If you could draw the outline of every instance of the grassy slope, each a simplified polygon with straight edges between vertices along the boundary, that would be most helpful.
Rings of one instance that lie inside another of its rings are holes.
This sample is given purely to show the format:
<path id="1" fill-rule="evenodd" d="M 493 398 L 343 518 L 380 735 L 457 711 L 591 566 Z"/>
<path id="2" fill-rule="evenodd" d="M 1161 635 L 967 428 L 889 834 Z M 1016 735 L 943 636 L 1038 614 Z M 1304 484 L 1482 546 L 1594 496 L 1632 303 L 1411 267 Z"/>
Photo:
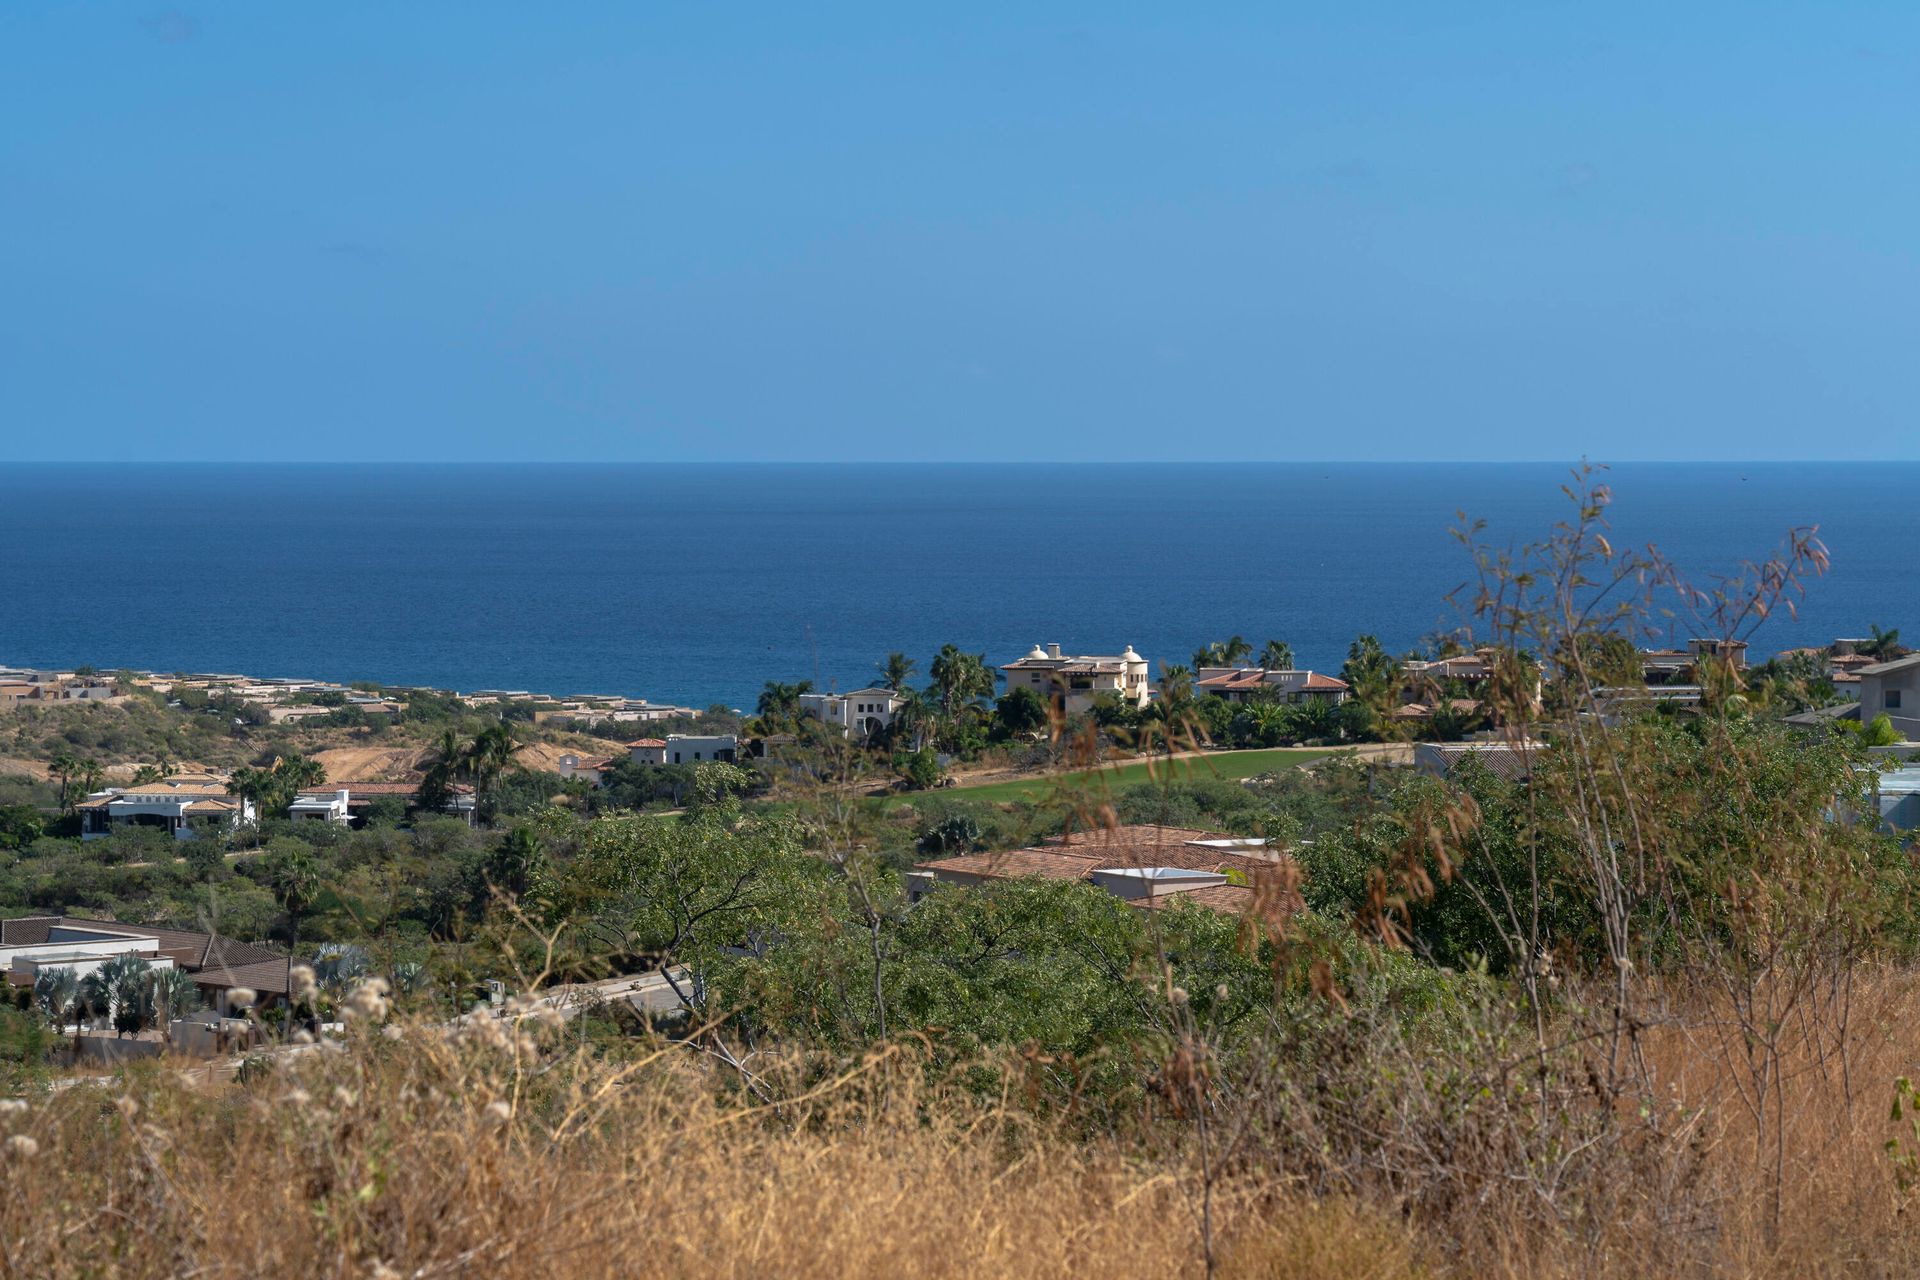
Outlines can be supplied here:
<path id="1" fill-rule="evenodd" d="M 1061 784 L 1077 785 L 1098 779 L 1113 789 L 1168 776 L 1168 771 L 1177 780 L 1204 778 L 1238 780 L 1337 754 L 1329 750 L 1302 748 L 1277 748 L 1213 753 L 1150 765 L 1143 761 L 1076 772 L 957 787 L 945 793 L 996 802 L 1039 799 Z"/>

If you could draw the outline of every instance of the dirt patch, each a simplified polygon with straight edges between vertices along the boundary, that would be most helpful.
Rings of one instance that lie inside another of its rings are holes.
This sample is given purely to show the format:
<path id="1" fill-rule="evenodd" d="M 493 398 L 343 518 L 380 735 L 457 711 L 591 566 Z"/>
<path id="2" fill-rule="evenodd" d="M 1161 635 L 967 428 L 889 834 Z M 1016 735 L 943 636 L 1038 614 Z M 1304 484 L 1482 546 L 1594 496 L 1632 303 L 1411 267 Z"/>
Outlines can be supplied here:
<path id="1" fill-rule="evenodd" d="M 411 782 L 418 778 L 421 764 L 430 755 L 426 748 L 415 746 L 401 747 L 341 747 L 325 749 L 314 753 L 314 758 L 324 765 L 328 782 Z"/>
<path id="2" fill-rule="evenodd" d="M 0 756 L 0 776 L 20 776 L 45 781 L 49 776 L 49 771 L 43 763 L 12 757 Z"/>
<path id="3" fill-rule="evenodd" d="M 624 744 L 602 739 L 583 739 L 588 745 L 569 745 L 561 743 L 540 742 L 524 744 L 515 752 L 514 761 L 523 769 L 554 773 L 560 772 L 560 757 L 571 754 L 586 760 L 626 755 Z"/>

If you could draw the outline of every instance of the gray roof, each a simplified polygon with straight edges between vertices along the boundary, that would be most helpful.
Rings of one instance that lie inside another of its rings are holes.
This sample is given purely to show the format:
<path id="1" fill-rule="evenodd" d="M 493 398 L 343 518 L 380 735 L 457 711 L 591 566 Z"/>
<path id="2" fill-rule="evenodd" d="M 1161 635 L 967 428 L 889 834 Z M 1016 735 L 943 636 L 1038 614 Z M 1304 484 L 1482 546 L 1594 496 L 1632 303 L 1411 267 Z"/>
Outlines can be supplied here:
<path id="1" fill-rule="evenodd" d="M 1855 674 L 1861 676 L 1880 675 L 1920 666 L 1920 653 L 1914 653 L 1905 657 L 1856 668 Z"/>

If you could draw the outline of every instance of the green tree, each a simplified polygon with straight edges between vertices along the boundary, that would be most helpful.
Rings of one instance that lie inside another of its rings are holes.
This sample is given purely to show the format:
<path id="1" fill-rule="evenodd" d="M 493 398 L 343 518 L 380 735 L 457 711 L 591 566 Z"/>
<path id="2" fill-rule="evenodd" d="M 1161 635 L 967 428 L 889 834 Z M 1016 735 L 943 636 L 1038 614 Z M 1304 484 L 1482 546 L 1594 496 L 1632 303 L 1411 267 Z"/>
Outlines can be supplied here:
<path id="1" fill-rule="evenodd" d="M 756 715 L 764 733 L 789 731 L 797 725 L 802 715 L 800 698 L 813 691 L 813 683 L 810 679 L 792 683 L 769 681 L 765 683 L 756 703 Z"/>
<path id="2" fill-rule="evenodd" d="M 296 841 L 269 852 L 263 871 L 266 883 L 289 920 L 289 952 L 298 955 L 301 920 L 314 903 L 321 889 L 320 869 L 312 851 Z"/>
<path id="3" fill-rule="evenodd" d="M 474 737 L 465 752 L 464 768 L 475 789 L 476 818 L 484 824 L 492 821 L 495 788 L 499 779 L 512 764 L 517 746 L 510 726 L 504 721 L 495 721 Z"/>
<path id="4" fill-rule="evenodd" d="M 204 1002 L 199 988 L 192 976 L 183 969 L 170 967 L 154 970 L 151 975 L 151 1002 L 152 1016 L 170 1045 L 172 1038 L 171 1024 L 174 1020 L 185 1017 L 201 1008 Z"/>
<path id="5" fill-rule="evenodd" d="M 28 846 L 41 837 L 45 830 L 45 824 L 38 809 L 29 804 L 0 804 L 0 849 L 20 849 Z"/>
<path id="6" fill-rule="evenodd" d="M 950 643 L 943 645 L 930 664 L 929 675 L 943 717 L 950 723 L 964 710 L 993 693 L 996 677 L 984 654 L 970 654 Z"/>
<path id="7" fill-rule="evenodd" d="M 1876 624 L 1870 627 L 1871 637 L 1868 643 L 1859 647 L 1859 652 L 1883 661 L 1898 657 L 1903 651 L 1899 643 L 1899 628 L 1884 631 Z"/>
<path id="8" fill-rule="evenodd" d="M 1252 645 L 1241 636 L 1236 634 L 1226 641 L 1211 643 L 1194 652 L 1192 665 L 1196 669 L 1211 667 L 1236 667 L 1253 652 Z"/>
<path id="9" fill-rule="evenodd" d="M 136 1033 L 153 1022 L 152 967 L 144 958 L 129 954 L 121 954 L 112 957 L 82 980 L 82 990 L 89 1007 L 106 1015 L 117 1034 Z"/>
<path id="10" fill-rule="evenodd" d="M 1008 690 L 997 702 L 995 710 L 995 724 L 999 733 L 1006 738 L 1020 738 L 1043 728 L 1049 721 L 1049 705 L 1037 691 L 1027 686 L 1020 686 Z"/>
<path id="11" fill-rule="evenodd" d="M 34 983 L 34 999 L 49 1019 L 59 1026 L 78 1021 L 82 1015 L 85 999 L 80 979 L 71 967 L 60 966 L 40 969 Z"/>
<path id="12" fill-rule="evenodd" d="M 893 652 L 883 661 L 875 665 L 881 674 L 884 686 L 897 692 L 904 690 L 917 670 L 917 663 L 902 652 Z"/>
<path id="13" fill-rule="evenodd" d="M 71 780 L 80 766 L 79 760 L 67 748 L 63 747 L 55 751 L 49 763 L 49 773 L 59 781 L 58 804 L 63 812 L 68 811 L 72 806 L 71 791 Z"/>
<path id="14" fill-rule="evenodd" d="M 1258 665 L 1267 670 L 1293 670 L 1295 658 L 1290 645 L 1282 641 L 1269 639 L 1261 650 Z"/>

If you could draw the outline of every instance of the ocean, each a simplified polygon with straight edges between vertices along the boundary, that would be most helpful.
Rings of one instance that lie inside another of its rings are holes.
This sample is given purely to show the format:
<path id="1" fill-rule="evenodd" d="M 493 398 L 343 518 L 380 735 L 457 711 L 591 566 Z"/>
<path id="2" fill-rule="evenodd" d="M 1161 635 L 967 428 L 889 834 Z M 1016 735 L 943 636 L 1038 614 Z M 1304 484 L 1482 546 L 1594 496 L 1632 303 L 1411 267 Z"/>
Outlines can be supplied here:
<path id="1" fill-rule="evenodd" d="M 1355 634 L 1372 631 L 1396 652 L 1463 621 L 1445 597 L 1472 577 L 1469 556 L 1449 533 L 1463 510 L 1500 542 L 1534 540 L 1571 512 L 1559 490 L 1569 468 L 1550 464 L 755 465 L 246 465 L 0 464 L 0 664 L 128 667 L 645 697 L 657 702 L 749 707 L 764 681 L 812 679 L 817 687 L 861 688 L 893 649 L 926 661 L 946 641 L 1006 663 L 1038 643 L 1059 642 L 1067 652 L 1115 653 L 1130 644 L 1160 665 L 1228 635 L 1289 641 L 1301 666 L 1337 671 Z M 1615 544 L 1656 543 L 1700 582 L 1773 552 L 1790 526 L 1817 525 L 1833 559 L 1792 618 L 1774 618 L 1755 639 L 1756 653 L 1909 623 L 1920 641 L 1912 551 L 1920 464 L 1621 464 L 1607 473 Z"/>

